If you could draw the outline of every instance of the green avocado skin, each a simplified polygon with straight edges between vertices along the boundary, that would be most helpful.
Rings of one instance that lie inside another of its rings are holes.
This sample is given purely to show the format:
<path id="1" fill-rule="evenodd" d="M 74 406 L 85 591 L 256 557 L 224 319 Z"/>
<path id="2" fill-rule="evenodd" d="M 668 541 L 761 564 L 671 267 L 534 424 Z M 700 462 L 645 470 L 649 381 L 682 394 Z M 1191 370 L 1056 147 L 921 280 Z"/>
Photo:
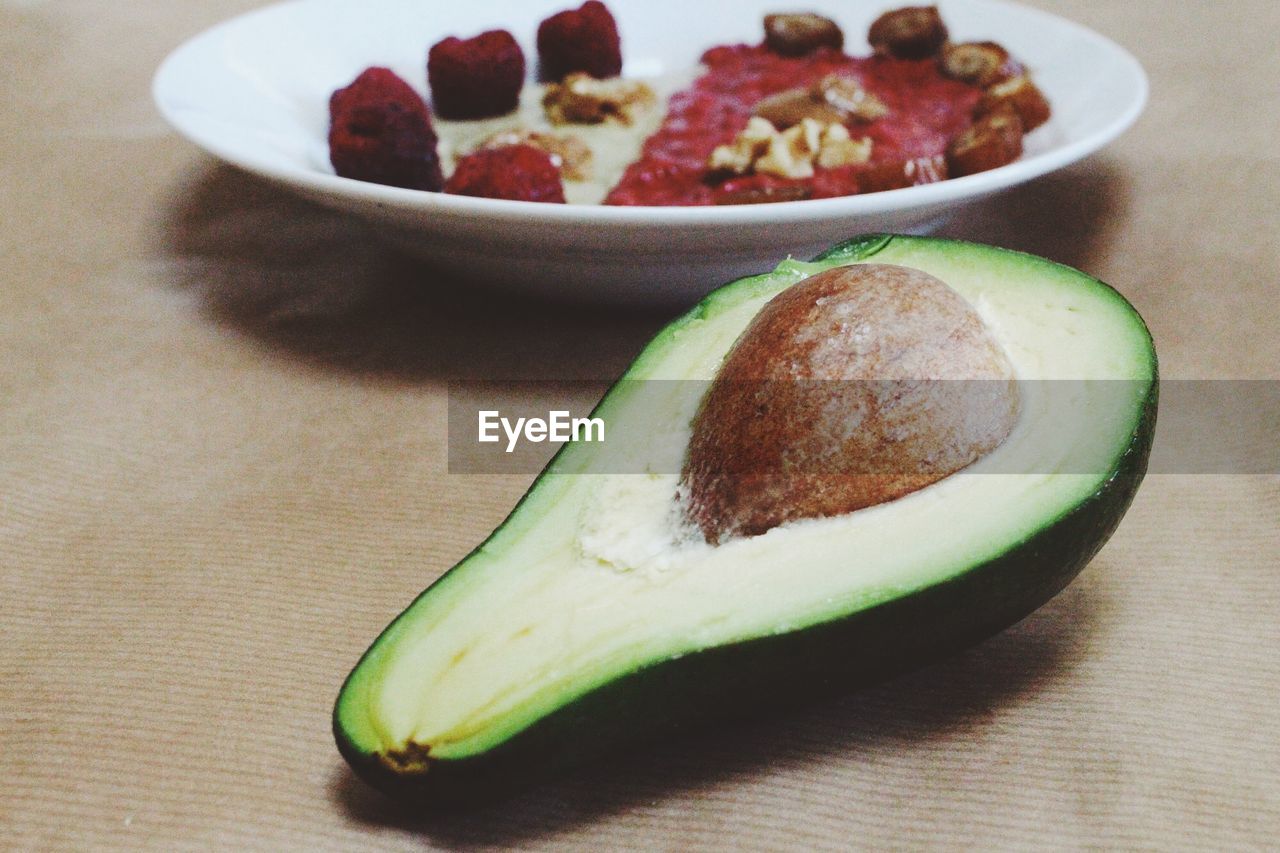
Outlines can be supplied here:
<path id="1" fill-rule="evenodd" d="M 429 759 L 426 769 L 400 773 L 380 757 L 361 751 L 344 732 L 335 709 L 334 730 L 339 750 L 360 777 L 391 796 L 408 799 L 427 811 L 471 806 L 506 796 L 596 757 L 632 745 L 680 736 L 716 721 L 754 717 L 867 686 L 956 653 L 1015 624 L 1059 593 L 1103 547 L 1128 509 L 1145 474 L 1156 421 L 1159 376 L 1153 372 L 1152 386 L 1129 444 L 1107 480 L 1092 495 L 1002 554 L 947 580 L 850 615 L 793 632 L 712 648 L 640 668 L 571 702 L 483 754 L 455 760 Z M 889 235 L 864 235 L 841 244 L 814 260 L 859 260 L 871 256 L 892 239 Z"/>

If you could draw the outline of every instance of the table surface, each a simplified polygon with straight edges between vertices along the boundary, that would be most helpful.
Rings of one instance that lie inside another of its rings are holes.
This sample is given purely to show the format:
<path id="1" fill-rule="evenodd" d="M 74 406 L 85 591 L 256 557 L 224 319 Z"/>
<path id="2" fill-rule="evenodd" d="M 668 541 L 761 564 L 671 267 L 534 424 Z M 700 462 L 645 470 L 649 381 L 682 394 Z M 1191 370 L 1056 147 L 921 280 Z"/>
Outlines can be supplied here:
<path id="1" fill-rule="evenodd" d="M 5 204 L 0 322 L 0 750 L 0 847 L 418 848 L 424 846 L 700 847 L 1042 845 L 1271 846 L 1280 830 L 1280 477 L 1165 473 L 1149 478 L 1118 534 L 1070 589 L 1015 628 L 952 659 L 879 687 L 776 719 L 732 726 L 589 767 L 494 808 L 431 820 L 388 804 L 353 779 L 333 748 L 328 717 L 339 682 L 384 622 L 503 518 L 530 478 L 447 475 L 445 461 L 446 380 L 616 375 L 664 318 L 510 303 L 448 284 L 385 250 L 358 225 L 213 161 L 166 129 L 148 99 L 152 69 L 181 40 L 255 3 L 243 0 L 118 3 L 101 0 L 0 0 L 0 67 L 6 90 L 0 148 Z M 1114 282 L 1150 321 L 1166 377 L 1275 379 L 1280 356 L 1278 298 L 1280 6 L 1269 0 L 1207 5 L 1035 0 L 1125 43 L 1151 72 L 1152 105 L 1136 127 L 1100 156 L 967 211 L 946 232 L 1047 255 Z"/>

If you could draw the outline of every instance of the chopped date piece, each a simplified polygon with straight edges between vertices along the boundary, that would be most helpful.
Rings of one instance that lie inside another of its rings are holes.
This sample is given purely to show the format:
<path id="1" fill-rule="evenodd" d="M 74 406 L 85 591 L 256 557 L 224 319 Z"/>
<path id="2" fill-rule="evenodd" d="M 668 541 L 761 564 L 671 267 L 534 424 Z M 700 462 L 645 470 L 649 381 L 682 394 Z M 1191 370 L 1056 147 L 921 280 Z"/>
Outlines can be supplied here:
<path id="1" fill-rule="evenodd" d="M 467 40 L 449 37 L 430 48 L 428 59 L 428 78 L 436 111 L 444 119 L 473 119 L 503 115 L 516 110 L 525 74 L 525 60 L 522 50 L 512 35 L 504 30 L 491 30 Z"/>
<path id="2" fill-rule="evenodd" d="M 560 12 L 542 21 L 536 33 L 541 75 L 544 80 L 559 81 L 574 72 L 582 72 L 599 79 L 614 77 L 620 74 L 622 67 L 620 39 L 616 23 L 611 13 L 600 0 L 588 0 L 579 9 Z"/>
<path id="3" fill-rule="evenodd" d="M 957 177 L 974 174 L 996 168 L 1012 162 L 1022 155 L 1023 125 L 1017 112 L 1010 105 L 1004 105 L 981 118 L 971 127 L 952 140 L 947 149 L 947 164 L 951 175 Z"/>
<path id="4" fill-rule="evenodd" d="M 1022 68 L 1001 45 L 993 42 L 970 42 L 946 45 L 939 57 L 939 67 L 943 74 L 953 79 L 985 89 L 1022 73 Z"/>
<path id="5" fill-rule="evenodd" d="M 365 70 L 347 87 L 334 92 L 330 100 L 330 128 L 328 138 L 331 162 L 338 176 L 403 188 L 438 191 L 444 182 L 437 152 L 437 140 L 426 103 L 407 83 L 387 68 L 374 67 Z"/>
<path id="6" fill-rule="evenodd" d="M 870 28 L 868 38 L 876 53 L 904 59 L 923 59 L 937 54 L 947 41 L 948 33 L 936 6 L 921 7 L 907 7 L 885 13 L 875 20 Z"/>
<path id="7" fill-rule="evenodd" d="M 811 188 L 802 184 L 786 183 L 778 183 L 762 177 L 752 177 L 727 182 L 720 186 L 713 194 L 714 205 L 743 205 L 804 200 L 810 198 L 812 192 Z"/>
<path id="8" fill-rule="evenodd" d="M 797 88 L 784 91 L 767 97 L 755 104 L 752 111 L 754 116 L 765 119 L 779 129 L 785 129 L 797 125 L 806 119 L 816 120 L 824 123 L 836 123 L 844 121 L 847 117 L 842 111 L 820 99 L 814 97 L 810 88 Z"/>
<path id="9" fill-rule="evenodd" d="M 804 56 L 824 47 L 839 51 L 844 46 L 844 35 L 839 26 L 831 19 L 812 13 L 797 13 L 793 14 L 769 14 L 764 19 L 765 45 L 774 53 L 788 57 Z"/>
<path id="10" fill-rule="evenodd" d="M 937 182 L 947 179 L 949 175 L 946 160 L 941 156 L 912 158 L 904 161 L 889 161 L 872 166 L 861 173 L 858 177 L 858 191 L 862 193 L 880 192 Z"/>
<path id="11" fill-rule="evenodd" d="M 1027 76 L 1017 76 L 996 84 L 988 89 L 975 108 L 975 117 L 979 118 L 997 111 L 1006 106 L 1011 107 L 1019 116 L 1024 132 L 1029 132 L 1041 126 L 1050 118 L 1051 110 L 1049 103 L 1043 94 Z"/>
<path id="12" fill-rule="evenodd" d="M 530 145 L 522 144 L 493 149 L 481 149 L 460 159 L 454 172 L 445 185 L 445 193 L 477 197 L 537 202 L 566 203 L 559 170 L 546 152 Z"/>
<path id="13" fill-rule="evenodd" d="M 888 114 L 888 108 L 878 99 L 869 93 L 854 79 L 831 73 L 811 86 L 787 90 L 765 98 L 753 106 L 753 115 L 766 119 L 779 129 L 791 128 L 808 118 L 826 124 L 852 122 L 872 122 Z"/>

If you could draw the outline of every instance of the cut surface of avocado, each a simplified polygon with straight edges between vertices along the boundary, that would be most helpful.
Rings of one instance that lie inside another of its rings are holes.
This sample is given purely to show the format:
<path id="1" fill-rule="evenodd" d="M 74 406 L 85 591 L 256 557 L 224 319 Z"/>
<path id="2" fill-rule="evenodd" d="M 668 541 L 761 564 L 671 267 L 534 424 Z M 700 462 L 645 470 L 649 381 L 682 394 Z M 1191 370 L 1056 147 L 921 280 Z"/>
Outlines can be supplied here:
<path id="1" fill-rule="evenodd" d="M 709 544 L 683 519 L 678 506 L 679 462 L 640 473 L 588 474 L 592 446 L 566 445 L 497 532 L 423 594 L 374 642 L 338 696 L 334 720 L 339 747 L 358 772 L 377 785 L 443 800 L 478 796 L 637 737 L 652 736 L 780 689 L 825 691 L 894 672 L 974 642 L 1026 615 L 1058 591 L 1085 564 L 1118 523 L 1141 479 L 1154 425 L 1158 370 L 1151 338 L 1135 310 L 1111 288 L 1077 271 L 1028 255 L 954 241 L 876 235 L 855 239 L 810 262 L 786 261 L 775 272 L 726 285 L 660 333 L 597 408 L 596 416 L 687 445 L 699 400 L 668 380 L 710 380 L 745 328 L 770 299 L 809 275 L 850 263 L 896 264 L 928 272 L 965 297 L 999 341 L 1025 388 L 1018 422 L 1002 445 L 967 469 L 903 497 L 841 516 L 788 522 L 761 535 Z"/>

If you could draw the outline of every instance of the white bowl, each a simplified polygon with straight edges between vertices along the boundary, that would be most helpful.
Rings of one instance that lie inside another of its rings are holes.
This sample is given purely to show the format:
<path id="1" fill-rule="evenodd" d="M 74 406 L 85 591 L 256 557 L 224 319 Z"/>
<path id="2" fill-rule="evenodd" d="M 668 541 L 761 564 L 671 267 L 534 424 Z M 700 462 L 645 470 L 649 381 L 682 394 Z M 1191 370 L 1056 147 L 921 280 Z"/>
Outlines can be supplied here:
<path id="1" fill-rule="evenodd" d="M 328 96 L 370 65 L 386 65 L 423 91 L 427 47 L 449 34 L 468 36 L 496 26 L 512 31 L 531 58 L 537 23 L 553 12 L 580 5 L 579 0 L 473 0 L 467 3 L 428 3 L 412 0 L 293 0 L 233 18 L 188 41 L 165 60 L 154 79 L 154 99 L 165 118 L 191 141 L 230 163 L 272 179 L 320 203 L 375 220 L 393 243 L 454 274 L 528 292 L 572 299 L 634 304 L 688 302 L 731 278 L 773 268 L 785 256 L 808 257 L 849 236 L 868 231 L 924 231 L 967 202 L 1068 165 L 1109 143 L 1135 121 L 1147 99 L 1147 79 L 1137 60 L 1115 43 L 1077 24 L 1044 12 L 998 0 L 941 0 L 938 4 L 955 40 L 997 40 L 1028 65 L 1055 109 L 1052 121 L 1028 136 L 1024 158 L 1000 169 L 925 186 L 843 198 L 742 206 L 683 208 L 571 206 L 470 198 L 375 185 L 335 176 L 327 163 Z M 864 35 L 870 22 L 897 0 L 806 0 L 800 4 L 771 0 L 613 0 L 610 5 L 620 26 L 627 76 L 647 77 L 691 67 L 712 44 L 760 41 L 763 14 L 798 6 L 824 13 L 843 25 L 851 53 L 865 52 Z"/>

